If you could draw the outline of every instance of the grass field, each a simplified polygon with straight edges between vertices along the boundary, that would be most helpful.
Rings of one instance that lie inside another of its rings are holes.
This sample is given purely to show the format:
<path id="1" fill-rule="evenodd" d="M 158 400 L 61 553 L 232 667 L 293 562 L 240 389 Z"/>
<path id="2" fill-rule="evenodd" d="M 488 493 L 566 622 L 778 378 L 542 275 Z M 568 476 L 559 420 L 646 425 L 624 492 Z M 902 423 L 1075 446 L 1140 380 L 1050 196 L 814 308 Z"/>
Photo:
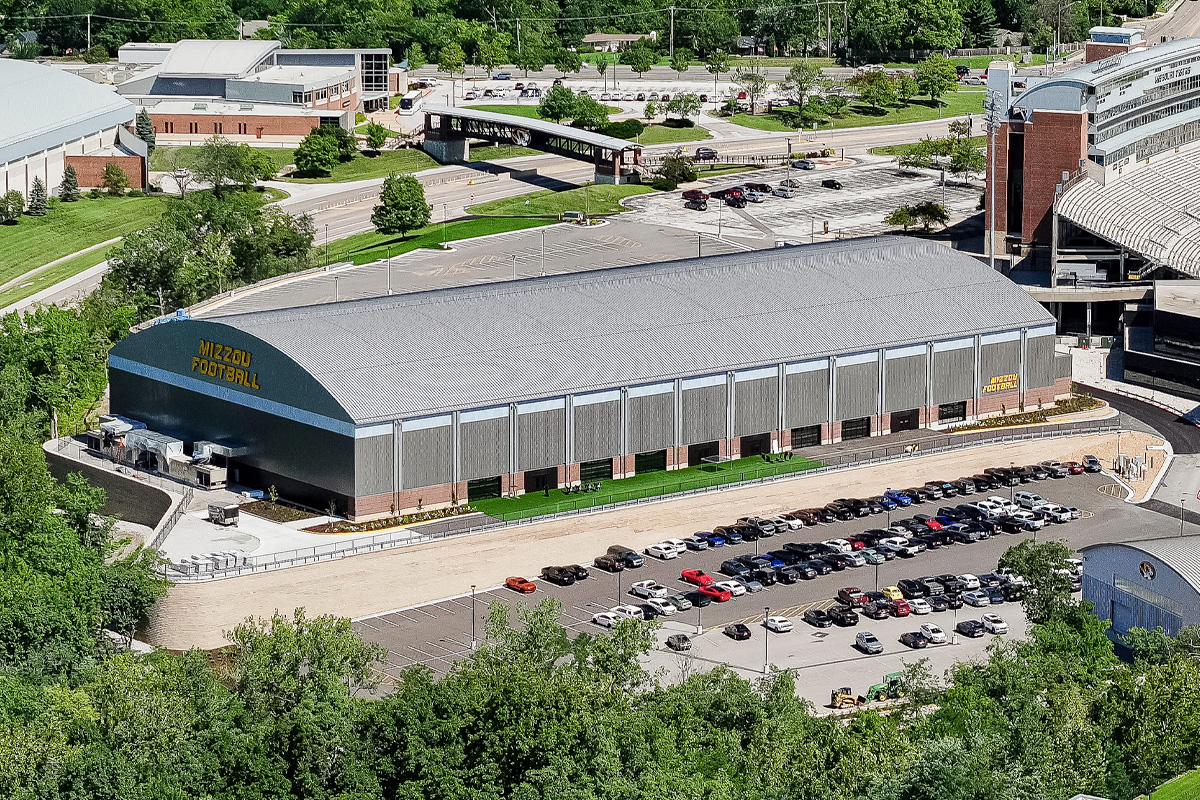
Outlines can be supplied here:
<path id="1" fill-rule="evenodd" d="M 333 183 L 384 177 L 392 173 L 409 173 L 432 168 L 439 166 L 438 162 L 423 151 L 418 149 L 386 150 L 373 157 L 369 157 L 361 154 L 348 162 L 340 162 L 334 167 L 331 176 L 318 178 L 295 178 L 288 176 L 284 179 L 296 183 Z"/>
<path id="2" fill-rule="evenodd" d="M 753 165 L 697 165 L 698 179 L 702 179 L 746 172 L 757 171 L 760 167 Z"/>
<path id="3" fill-rule="evenodd" d="M 625 209 L 618 202 L 622 198 L 654 191 L 648 186 L 626 184 L 617 186 L 599 184 L 562 191 L 542 190 L 514 197 L 495 200 L 468 207 L 466 212 L 483 216 L 554 217 L 563 212 L 576 211 L 594 215 L 619 213 Z"/>
<path id="4" fill-rule="evenodd" d="M 40 272 L 4 291 L 0 291 L 0 308 L 6 307 L 38 292 L 58 282 L 75 275 L 106 260 L 111 252 L 120 246 L 119 242 L 59 263 L 52 267 Z"/>
<path id="5" fill-rule="evenodd" d="M 651 125 L 646 128 L 640 136 L 639 142 L 643 145 L 649 145 L 692 142 L 704 140 L 712 138 L 710 132 L 698 125 L 690 128 L 678 128 L 661 125 Z"/>
<path id="6" fill-rule="evenodd" d="M 531 100 L 529 105 L 495 104 L 471 105 L 466 107 L 492 113 L 505 114 L 537 119 L 541 119 L 538 114 L 538 105 Z M 605 106 L 609 114 L 621 112 L 619 107 Z"/>
<path id="7" fill-rule="evenodd" d="M 1154 800 L 1194 800 L 1200 796 L 1200 769 L 1187 772 L 1155 789 L 1153 793 Z M 1142 795 L 1138 800 L 1146 800 L 1146 795 Z"/>
<path id="8" fill-rule="evenodd" d="M 177 147 L 160 145 L 156 147 L 150 158 L 149 169 L 153 171 L 170 171 L 173 167 L 168 163 L 167 155 L 178 153 L 178 160 L 176 166 L 190 168 L 194 165 L 195 157 L 200 151 L 201 147 L 185 146 Z M 294 159 L 294 149 L 290 147 L 281 148 L 275 147 L 268 148 L 264 147 L 259 149 L 270 157 L 278 169 L 293 163 Z"/>
<path id="9" fill-rule="evenodd" d="M 837 129 L 877 125 L 886 125 L 917 122 L 981 113 L 985 91 L 961 91 L 943 96 L 941 108 L 936 107 L 926 98 L 913 99 L 908 107 L 901 105 L 885 109 L 882 113 L 862 103 L 852 101 L 848 109 L 837 117 L 831 117 L 820 125 L 819 130 Z M 786 125 L 773 115 L 765 114 L 752 116 L 748 114 L 737 114 L 727 119 L 736 124 L 760 130 L 782 132 L 795 132 L 795 126 Z"/>
<path id="10" fill-rule="evenodd" d="M 980 70 L 987 68 L 992 61 L 1009 59 L 1021 65 L 1020 57 L 990 56 L 973 56 L 971 57 L 951 57 L 950 60 L 956 65 L 961 65 Z M 886 62 L 881 65 L 891 69 L 908 69 L 916 66 L 916 62 Z M 1046 61 L 1046 55 L 1034 53 L 1030 65 L 1035 66 L 1045 65 Z"/>
<path id="11" fill-rule="evenodd" d="M 6 283 L 33 269 L 91 246 L 126 234 L 155 222 L 163 212 L 167 200 L 161 197 L 85 199 L 72 203 L 56 203 L 44 217 L 22 216 L 16 225 L 0 225 L 0 284 Z"/>
<path id="12" fill-rule="evenodd" d="M 364 136 L 368 133 L 367 129 L 370 122 L 355 126 L 355 133 Z M 384 128 L 388 131 L 388 138 L 402 138 L 402 134 L 399 132 Z"/>
<path id="13" fill-rule="evenodd" d="M 716 465 L 705 465 L 678 470 L 643 473 L 629 478 L 603 481 L 600 490 L 578 495 L 564 495 L 561 489 L 551 489 L 548 496 L 540 492 L 532 492 L 516 498 L 493 498 L 471 502 L 482 512 L 503 519 L 518 519 L 642 498 L 666 495 L 706 487 L 727 484 L 775 474 L 795 473 L 823 466 L 820 462 L 801 458 L 775 463 L 769 463 L 756 456 Z"/>
<path id="14" fill-rule="evenodd" d="M 548 220 L 528 218 L 486 218 L 451 222 L 445 225 L 433 224 L 402 237 L 373 232 L 358 234 L 329 243 L 327 263 L 333 263 L 350 261 L 356 264 L 367 264 L 390 256 L 394 256 L 419 248 L 436 248 L 444 241 L 451 241 L 504 232 L 519 230 L 548 224 Z M 326 263 L 325 248 L 319 242 L 315 249 L 320 263 Z"/>
<path id="15" fill-rule="evenodd" d="M 535 155 L 541 155 L 542 151 L 527 147 L 512 145 L 496 145 L 492 146 L 471 147 L 469 158 L 469 162 L 492 161 Z"/>
<path id="16" fill-rule="evenodd" d="M 907 143 L 909 144 L 892 145 L 870 148 L 869 152 L 874 155 L 897 156 L 905 155 L 918 145 L 918 143 Z M 977 146 L 982 146 L 986 144 L 986 136 L 974 136 L 969 139 L 970 144 Z"/>

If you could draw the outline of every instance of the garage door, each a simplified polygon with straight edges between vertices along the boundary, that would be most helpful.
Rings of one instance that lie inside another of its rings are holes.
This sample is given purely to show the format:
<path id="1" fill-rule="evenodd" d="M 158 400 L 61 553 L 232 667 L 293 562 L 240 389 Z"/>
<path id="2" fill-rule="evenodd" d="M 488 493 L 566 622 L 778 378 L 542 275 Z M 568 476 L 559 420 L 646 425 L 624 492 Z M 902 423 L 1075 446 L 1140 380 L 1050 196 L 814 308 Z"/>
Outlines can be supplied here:
<path id="1" fill-rule="evenodd" d="M 892 412 L 890 422 L 890 429 L 893 434 L 900 431 L 915 430 L 919 429 L 920 409 L 906 410 L 908 411 Z"/>
<path id="2" fill-rule="evenodd" d="M 845 441 L 869 437 L 871 433 L 871 426 L 870 417 L 862 417 L 859 418 L 842 421 L 842 440 Z"/>

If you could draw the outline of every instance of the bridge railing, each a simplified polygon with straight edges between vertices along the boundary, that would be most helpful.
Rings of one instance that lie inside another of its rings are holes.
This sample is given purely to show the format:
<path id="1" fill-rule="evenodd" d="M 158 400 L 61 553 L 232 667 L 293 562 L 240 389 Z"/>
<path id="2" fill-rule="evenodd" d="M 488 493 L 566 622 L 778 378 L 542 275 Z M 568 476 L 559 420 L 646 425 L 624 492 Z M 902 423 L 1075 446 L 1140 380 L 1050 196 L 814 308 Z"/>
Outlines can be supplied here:
<path id="1" fill-rule="evenodd" d="M 778 165 L 786 164 L 793 156 L 789 154 L 781 154 L 739 155 L 719 155 L 715 158 L 696 160 L 697 166 L 721 164 L 745 164 Z M 643 156 L 640 163 L 644 166 L 659 166 L 665 161 L 665 156 Z"/>

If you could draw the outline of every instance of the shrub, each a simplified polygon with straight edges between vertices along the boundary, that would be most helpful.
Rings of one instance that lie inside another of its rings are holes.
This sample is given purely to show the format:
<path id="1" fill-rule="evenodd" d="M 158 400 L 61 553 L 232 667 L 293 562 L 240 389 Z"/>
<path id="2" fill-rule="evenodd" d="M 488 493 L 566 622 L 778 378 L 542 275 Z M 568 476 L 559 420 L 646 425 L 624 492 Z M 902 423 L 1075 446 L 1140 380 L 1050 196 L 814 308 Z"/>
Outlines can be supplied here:
<path id="1" fill-rule="evenodd" d="M 355 117 L 355 124 L 359 125 L 367 121 L 367 117 L 365 113 L 361 112 L 356 112 Z"/>
<path id="2" fill-rule="evenodd" d="M 677 183 L 669 178 L 661 176 L 656 176 L 651 183 L 652 188 L 658 191 L 674 191 L 677 187 Z"/>
<path id="3" fill-rule="evenodd" d="M 618 138 L 632 139 L 638 136 L 644 131 L 646 126 L 639 120 L 635 119 L 628 119 L 614 123 L 610 123 L 602 128 L 604 134 Z"/>
<path id="4" fill-rule="evenodd" d="M 140 189 L 135 188 L 128 191 L 126 195 L 128 197 L 142 197 L 146 196 L 145 192 Z"/>
<path id="5" fill-rule="evenodd" d="M 99 199 L 103 197 L 103 195 L 99 188 L 92 188 L 87 194 L 88 199 Z"/>
<path id="6" fill-rule="evenodd" d="M 668 117 L 661 123 L 664 127 L 677 128 L 694 128 L 696 124 L 695 120 L 689 119 Z"/>

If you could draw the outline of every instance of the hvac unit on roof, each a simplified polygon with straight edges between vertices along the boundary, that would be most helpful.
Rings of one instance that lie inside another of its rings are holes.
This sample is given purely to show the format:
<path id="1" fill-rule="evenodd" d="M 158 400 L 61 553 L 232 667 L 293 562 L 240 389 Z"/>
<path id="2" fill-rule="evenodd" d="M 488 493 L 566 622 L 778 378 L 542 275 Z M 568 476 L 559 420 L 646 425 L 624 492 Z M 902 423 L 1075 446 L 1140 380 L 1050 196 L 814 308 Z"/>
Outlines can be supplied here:
<path id="1" fill-rule="evenodd" d="M 198 102 L 194 103 L 193 110 L 206 110 L 208 107 L 207 103 L 202 103 Z"/>

